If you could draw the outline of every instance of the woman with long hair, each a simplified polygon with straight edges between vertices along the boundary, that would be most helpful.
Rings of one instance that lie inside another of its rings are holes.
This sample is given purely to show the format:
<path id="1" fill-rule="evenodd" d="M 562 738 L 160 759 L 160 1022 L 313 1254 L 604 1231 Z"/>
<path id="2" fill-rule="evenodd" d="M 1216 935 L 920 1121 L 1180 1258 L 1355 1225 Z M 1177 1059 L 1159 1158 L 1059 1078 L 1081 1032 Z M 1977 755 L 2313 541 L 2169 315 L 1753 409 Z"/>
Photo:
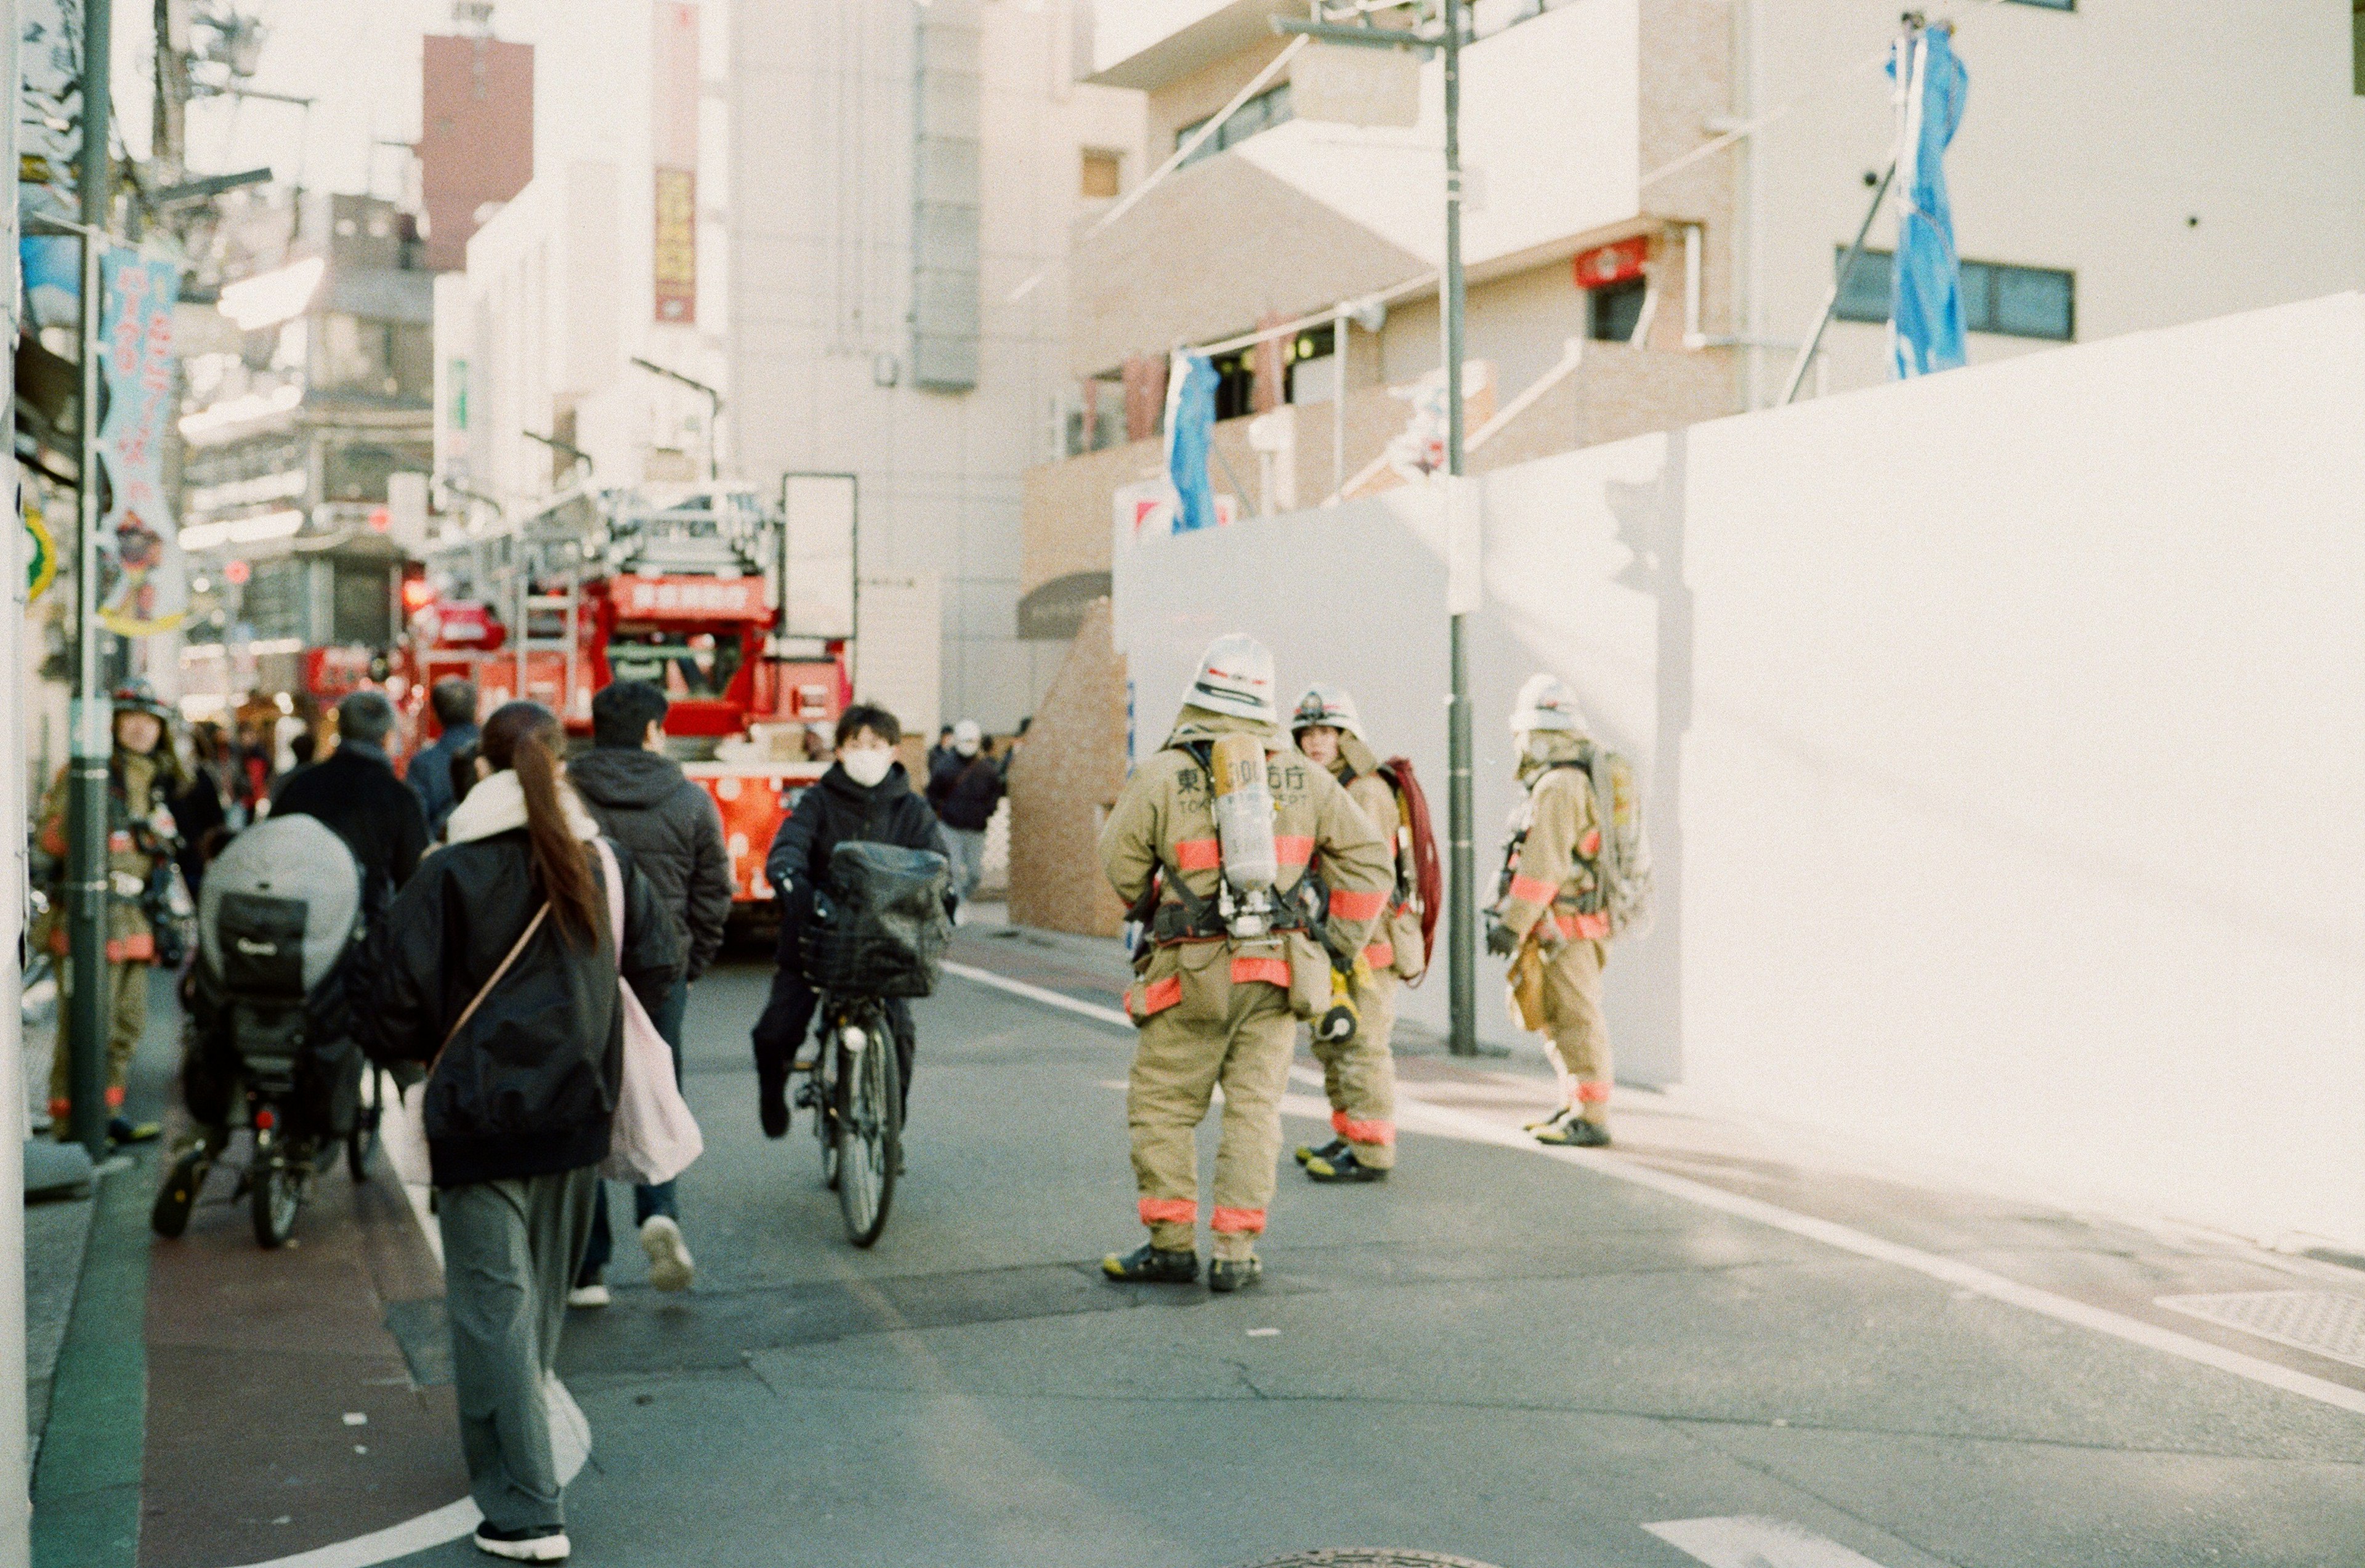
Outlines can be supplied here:
<path id="1" fill-rule="evenodd" d="M 428 1065 L 425 1117 L 443 1246 L 461 1439 L 482 1524 L 475 1541 L 483 1551 L 517 1562 L 562 1562 L 569 1551 L 546 1400 L 565 1400 L 552 1375 L 569 1286 L 588 1238 L 600 1161 L 607 1156 L 622 1069 L 621 977 L 648 1007 L 665 998 L 683 963 L 675 930 L 623 849 L 611 845 L 625 881 L 621 964 L 589 815 L 562 775 L 563 730 L 548 708 L 521 700 L 505 705 L 482 724 L 475 785 L 446 823 L 447 844 L 424 859 L 368 941 L 369 1004 L 360 1023 L 365 1047 L 377 1062 Z"/>

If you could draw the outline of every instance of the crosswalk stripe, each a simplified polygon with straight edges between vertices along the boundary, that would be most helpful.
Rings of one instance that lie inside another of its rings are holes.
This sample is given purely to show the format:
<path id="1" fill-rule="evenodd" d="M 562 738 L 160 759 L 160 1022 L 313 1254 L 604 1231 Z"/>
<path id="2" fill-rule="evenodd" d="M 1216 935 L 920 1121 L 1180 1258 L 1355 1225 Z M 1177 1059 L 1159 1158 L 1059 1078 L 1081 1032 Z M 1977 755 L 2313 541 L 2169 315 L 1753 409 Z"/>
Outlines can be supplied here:
<path id="1" fill-rule="evenodd" d="M 1644 1525 L 1644 1529 L 1711 1568 L 1881 1568 L 1878 1563 L 1842 1545 L 1779 1519 L 1756 1515 L 1691 1519 Z"/>

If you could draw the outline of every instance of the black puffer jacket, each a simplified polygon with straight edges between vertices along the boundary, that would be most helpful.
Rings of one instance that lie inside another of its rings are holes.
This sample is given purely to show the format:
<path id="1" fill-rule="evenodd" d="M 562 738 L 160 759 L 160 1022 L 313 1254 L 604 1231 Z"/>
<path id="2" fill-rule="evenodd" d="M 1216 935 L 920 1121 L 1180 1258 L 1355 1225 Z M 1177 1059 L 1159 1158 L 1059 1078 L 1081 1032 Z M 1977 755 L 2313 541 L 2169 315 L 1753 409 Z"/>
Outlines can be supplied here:
<path id="1" fill-rule="evenodd" d="M 411 877 L 428 843 L 427 826 L 417 796 L 396 777 L 384 751 L 373 746 L 346 743 L 324 760 L 289 775 L 274 799 L 273 811 L 278 814 L 307 814 L 317 818 L 345 840 L 364 872 L 364 913 L 373 920 Z"/>
<path id="2" fill-rule="evenodd" d="M 810 908 L 813 887 L 826 870 L 831 851 L 841 842 L 866 841 L 931 851 L 951 858 L 936 817 L 924 799 L 911 790 L 905 768 L 898 762 L 879 784 L 867 789 L 855 781 L 841 766 L 834 765 L 819 782 L 804 790 L 790 817 L 781 823 L 766 859 L 766 875 L 782 901 L 784 915 L 793 924 Z"/>
<path id="3" fill-rule="evenodd" d="M 720 813 L 714 801 L 672 760 L 643 749 L 600 746 L 577 756 L 568 766 L 567 776 L 609 838 L 628 847 L 675 925 L 686 950 L 686 978 L 695 980 L 706 970 L 722 945 L 733 899 L 730 864 Z"/>
<path id="4" fill-rule="evenodd" d="M 555 914 L 544 922 L 510 970 L 445 1050 L 427 1090 L 426 1122 L 435 1183 L 449 1186 L 580 1169 L 606 1158 L 621 1072 L 622 1018 L 611 939 L 563 934 Z M 527 833 L 516 828 L 439 849 L 425 860 L 368 939 L 369 1006 L 356 1023 L 364 1049 L 380 1064 L 434 1060 L 449 1029 L 501 961 L 544 900 L 531 879 Z M 662 1001 L 680 970 L 676 930 L 625 848 L 617 849 L 626 885 L 622 977 L 650 1009 Z"/>
<path id="5" fill-rule="evenodd" d="M 1001 770 L 992 759 L 981 755 L 962 760 L 961 768 L 950 778 L 943 793 L 933 802 L 945 826 L 968 831 L 985 831 L 1005 790 Z"/>

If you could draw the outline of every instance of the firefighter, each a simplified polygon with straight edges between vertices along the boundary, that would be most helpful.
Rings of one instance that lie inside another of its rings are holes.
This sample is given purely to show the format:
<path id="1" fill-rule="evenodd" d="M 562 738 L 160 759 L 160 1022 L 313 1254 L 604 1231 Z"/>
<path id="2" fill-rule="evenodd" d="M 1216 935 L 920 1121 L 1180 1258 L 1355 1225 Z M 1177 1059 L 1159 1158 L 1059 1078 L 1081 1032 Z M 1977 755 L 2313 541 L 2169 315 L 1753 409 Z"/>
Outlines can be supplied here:
<path id="1" fill-rule="evenodd" d="M 168 803 L 186 784 L 168 736 L 169 711 L 141 680 L 114 693 L 113 746 L 108 765 L 106 869 L 109 886 L 106 971 L 111 1022 L 106 1056 L 106 1103 L 109 1110 L 108 1137 L 119 1144 L 155 1137 L 155 1124 L 131 1125 L 124 1115 L 127 1067 L 146 1029 L 147 969 L 160 956 L 151 909 L 162 917 L 160 879 L 168 875 L 179 843 Z M 59 1138 L 70 1137 L 72 1061 L 69 1005 L 63 1000 L 70 966 L 66 902 L 61 885 L 29 935 L 60 958 L 61 997 L 50 1080 L 50 1110 Z M 70 769 L 62 769 L 43 798 L 37 836 L 40 851 L 64 868 Z"/>
<path id="2" fill-rule="evenodd" d="M 1119 1282 L 1191 1282 L 1198 1276 L 1195 1131 L 1219 1082 L 1225 1097 L 1212 1197 L 1209 1289 L 1225 1293 L 1257 1283 L 1262 1270 L 1254 1249 L 1276 1182 L 1281 1099 L 1295 1046 L 1295 1022 L 1328 1003 L 1332 953 L 1358 953 L 1384 909 L 1392 884 L 1386 845 L 1327 770 L 1311 765 L 1277 733 L 1271 654 L 1252 638 L 1233 633 L 1210 644 L 1171 735 L 1128 778 L 1099 840 L 1110 881 L 1147 926 L 1126 1004 L 1140 1031 L 1128 1081 L 1127 1116 L 1140 1218 L 1150 1237 L 1136 1252 L 1104 1258 L 1104 1274 Z"/>
<path id="3" fill-rule="evenodd" d="M 1390 898 L 1385 914 L 1351 970 L 1352 1032 L 1338 1039 L 1317 1023 L 1311 1046 L 1323 1069 L 1335 1139 L 1321 1148 L 1301 1147 L 1295 1156 L 1310 1179 L 1323 1183 L 1384 1182 L 1395 1162 L 1395 1078 L 1390 1047 L 1397 986 L 1408 958 L 1411 975 L 1419 973 L 1420 952 L 1418 918 L 1406 919 L 1410 888 L 1398 842 L 1402 822 L 1393 786 L 1380 775 L 1351 697 L 1338 687 L 1315 685 L 1300 696 L 1291 725 L 1298 747 L 1309 761 L 1328 769 L 1377 832 L 1391 858 Z"/>
<path id="4" fill-rule="evenodd" d="M 1540 673 L 1523 687 L 1510 718 L 1520 779 L 1528 792 L 1506 850 L 1505 882 L 1487 936 L 1488 952 L 1522 962 L 1530 945 L 1541 960 L 1542 1024 L 1564 1102 L 1551 1116 L 1529 1128 L 1541 1144 L 1600 1148 L 1611 1142 L 1606 1121 L 1612 1080 L 1612 1055 L 1599 995 L 1610 920 L 1598 897 L 1603 822 L 1584 762 L 1589 732 L 1572 695 L 1559 680 Z"/>

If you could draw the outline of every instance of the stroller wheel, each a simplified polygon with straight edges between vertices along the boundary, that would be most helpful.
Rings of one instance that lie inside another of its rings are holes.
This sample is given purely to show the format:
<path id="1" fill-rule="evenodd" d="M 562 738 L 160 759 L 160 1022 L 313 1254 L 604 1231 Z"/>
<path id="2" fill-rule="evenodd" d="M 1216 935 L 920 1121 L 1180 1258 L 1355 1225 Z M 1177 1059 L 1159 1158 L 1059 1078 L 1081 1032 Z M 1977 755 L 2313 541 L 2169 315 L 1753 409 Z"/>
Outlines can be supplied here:
<path id="1" fill-rule="evenodd" d="M 281 1247 L 292 1233 L 304 1194 L 299 1173 L 287 1163 L 275 1160 L 261 1164 L 250 1173 L 250 1194 L 252 1223 L 258 1243 L 267 1250 Z"/>
<path id="2" fill-rule="evenodd" d="M 174 1239 L 184 1235 L 198 1192 L 208 1175 L 211 1162 L 206 1151 L 202 1148 L 185 1154 L 172 1167 L 151 1209 L 151 1227 L 157 1235 Z"/>

